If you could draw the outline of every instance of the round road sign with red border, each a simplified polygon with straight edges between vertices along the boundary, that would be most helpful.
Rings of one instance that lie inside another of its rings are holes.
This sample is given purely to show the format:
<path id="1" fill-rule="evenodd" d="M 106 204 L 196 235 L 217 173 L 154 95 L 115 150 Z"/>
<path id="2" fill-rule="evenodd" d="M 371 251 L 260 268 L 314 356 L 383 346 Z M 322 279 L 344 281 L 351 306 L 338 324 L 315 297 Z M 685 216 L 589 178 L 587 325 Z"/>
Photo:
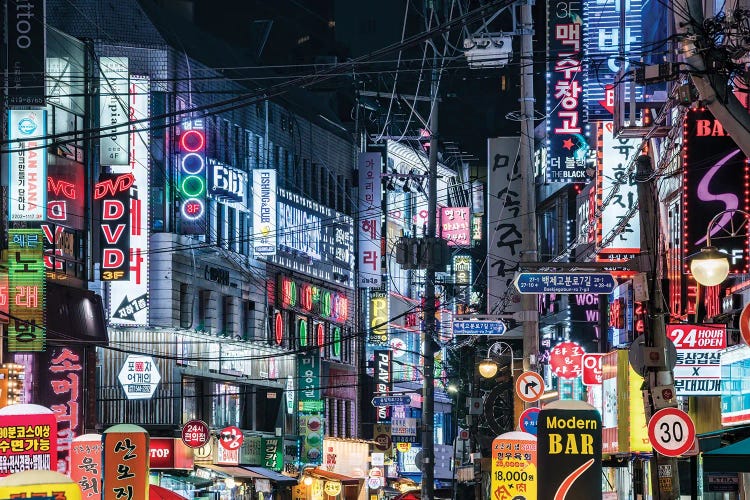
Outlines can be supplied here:
<path id="1" fill-rule="evenodd" d="M 235 426 L 230 426 L 225 428 L 219 433 L 218 438 L 219 444 L 225 449 L 230 451 L 239 449 L 244 441 L 244 436 L 241 429 Z"/>
<path id="2" fill-rule="evenodd" d="M 681 456 L 692 448 L 696 433 L 694 424 L 688 414 L 676 408 L 665 408 L 655 412 L 649 421 L 648 428 L 648 436 L 655 451 L 665 456 L 672 457 Z"/>
<path id="3" fill-rule="evenodd" d="M 541 375 L 535 372 L 527 371 L 518 376 L 515 385 L 516 393 L 521 400 L 530 403 L 534 402 L 540 399 L 545 389 L 544 381 Z"/>
<path id="4" fill-rule="evenodd" d="M 183 426 L 181 435 L 183 443 L 187 446 L 194 449 L 201 448 L 209 442 L 211 434 L 207 423 L 201 420 L 190 420 Z"/>
<path id="5" fill-rule="evenodd" d="M 542 411 L 537 407 L 531 407 L 523 411 L 519 417 L 519 427 L 521 431 L 526 432 L 535 436 L 537 435 L 537 425 L 539 412 Z"/>

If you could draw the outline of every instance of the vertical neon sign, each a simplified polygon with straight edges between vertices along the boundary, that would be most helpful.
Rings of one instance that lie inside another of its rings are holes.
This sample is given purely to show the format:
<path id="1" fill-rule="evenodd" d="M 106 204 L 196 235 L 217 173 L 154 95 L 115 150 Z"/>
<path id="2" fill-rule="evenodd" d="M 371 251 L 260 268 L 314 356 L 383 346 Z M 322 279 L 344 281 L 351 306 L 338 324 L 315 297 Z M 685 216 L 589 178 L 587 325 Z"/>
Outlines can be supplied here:
<path id="1" fill-rule="evenodd" d="M 206 230 L 205 226 L 206 200 L 206 169 L 205 152 L 206 140 L 202 120 L 184 123 L 179 140 L 179 162 L 178 191 L 181 198 L 182 234 L 204 234 Z"/>

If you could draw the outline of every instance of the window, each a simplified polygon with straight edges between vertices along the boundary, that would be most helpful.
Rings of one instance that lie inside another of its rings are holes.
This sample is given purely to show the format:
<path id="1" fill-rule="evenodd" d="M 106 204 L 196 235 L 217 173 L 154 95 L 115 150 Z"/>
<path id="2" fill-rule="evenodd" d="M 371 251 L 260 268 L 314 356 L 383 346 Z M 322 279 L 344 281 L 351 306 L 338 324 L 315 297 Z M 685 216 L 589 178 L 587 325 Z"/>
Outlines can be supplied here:
<path id="1" fill-rule="evenodd" d="M 211 294 L 211 290 L 202 290 L 199 292 L 198 309 L 198 323 L 196 327 L 197 330 L 206 331 L 210 331 L 211 324 L 211 319 L 209 315 Z"/>
<path id="2" fill-rule="evenodd" d="M 194 378 L 188 377 L 184 377 L 182 380 L 182 393 L 181 397 L 182 405 L 182 423 L 185 424 L 190 420 L 199 418 L 198 395 L 198 387 Z"/>
<path id="3" fill-rule="evenodd" d="M 244 255 L 249 256 L 250 237 L 249 224 L 249 219 L 246 213 L 242 211 L 238 211 L 239 220 L 238 221 L 238 251 Z"/>
<path id="4" fill-rule="evenodd" d="M 220 333 L 224 335 L 233 336 L 233 322 L 234 318 L 233 309 L 233 297 L 229 296 L 223 296 L 222 301 L 222 307 L 221 328 Z"/>
<path id="5" fill-rule="evenodd" d="M 238 247 L 239 239 L 237 233 L 237 229 L 236 212 L 235 208 L 227 207 L 227 248 L 232 251 L 237 252 L 239 251 L 239 245 Z"/>
<path id="6" fill-rule="evenodd" d="M 180 283 L 180 295 L 179 299 L 180 303 L 179 316 L 179 322 L 180 328 L 189 329 L 191 325 L 192 307 L 192 302 L 190 293 L 190 286 L 186 283 Z"/>
<path id="7" fill-rule="evenodd" d="M 222 428 L 230 425 L 241 426 L 240 416 L 241 403 L 240 388 L 234 385 L 222 383 L 212 383 L 211 405 L 212 409 L 210 426 Z"/>

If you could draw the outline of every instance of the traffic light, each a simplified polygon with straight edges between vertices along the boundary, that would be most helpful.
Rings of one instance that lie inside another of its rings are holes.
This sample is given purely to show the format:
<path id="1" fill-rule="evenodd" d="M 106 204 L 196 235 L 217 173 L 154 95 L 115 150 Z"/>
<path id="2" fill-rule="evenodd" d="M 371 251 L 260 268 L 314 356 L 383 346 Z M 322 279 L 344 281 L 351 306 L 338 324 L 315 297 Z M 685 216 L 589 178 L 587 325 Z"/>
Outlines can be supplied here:
<path id="1" fill-rule="evenodd" d="M 178 143 L 178 192 L 180 196 L 181 230 L 182 234 L 205 234 L 206 230 L 206 163 L 205 156 L 206 138 L 202 120 L 196 120 L 183 124 Z"/>

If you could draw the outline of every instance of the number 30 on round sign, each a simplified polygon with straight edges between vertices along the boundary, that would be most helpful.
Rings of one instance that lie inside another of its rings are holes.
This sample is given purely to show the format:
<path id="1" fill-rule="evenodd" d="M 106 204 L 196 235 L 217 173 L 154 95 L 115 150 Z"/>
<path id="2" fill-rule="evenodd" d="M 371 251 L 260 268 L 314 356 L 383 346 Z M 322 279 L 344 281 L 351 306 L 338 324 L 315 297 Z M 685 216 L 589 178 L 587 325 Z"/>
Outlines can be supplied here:
<path id="1" fill-rule="evenodd" d="M 675 408 L 665 408 L 654 413 L 649 421 L 648 430 L 649 439 L 655 451 L 665 456 L 672 457 L 676 457 L 684 454 L 692 448 L 695 438 L 695 426 L 688 414 Z"/>

